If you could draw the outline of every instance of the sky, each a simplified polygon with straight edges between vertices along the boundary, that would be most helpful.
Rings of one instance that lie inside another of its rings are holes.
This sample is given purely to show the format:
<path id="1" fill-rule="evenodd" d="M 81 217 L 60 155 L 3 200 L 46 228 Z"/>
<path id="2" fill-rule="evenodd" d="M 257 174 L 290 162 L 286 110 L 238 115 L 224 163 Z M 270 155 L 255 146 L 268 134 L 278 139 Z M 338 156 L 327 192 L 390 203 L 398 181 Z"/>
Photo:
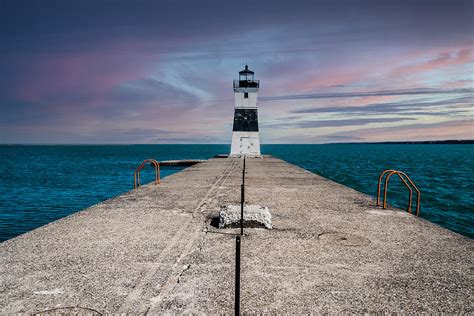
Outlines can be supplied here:
<path id="1" fill-rule="evenodd" d="M 281 1 L 221 1 L 176 0 L 170 1 L 74 0 L 0 0 L 0 143 L 65 144 L 81 144 L 230 143 L 234 108 L 232 82 L 247 63 L 261 84 L 258 96 L 260 137 L 262 143 L 315 143 L 461 139 L 474 139 L 474 2 L 461 0 Z"/>

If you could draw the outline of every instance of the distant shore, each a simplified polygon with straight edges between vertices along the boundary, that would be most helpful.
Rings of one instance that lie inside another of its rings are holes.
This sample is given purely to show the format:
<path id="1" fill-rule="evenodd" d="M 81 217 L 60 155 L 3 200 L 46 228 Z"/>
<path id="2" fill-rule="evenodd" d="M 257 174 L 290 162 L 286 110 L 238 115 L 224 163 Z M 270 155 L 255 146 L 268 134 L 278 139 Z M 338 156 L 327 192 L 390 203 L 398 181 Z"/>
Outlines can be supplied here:
<path id="1" fill-rule="evenodd" d="M 396 141 L 376 142 L 359 142 L 347 143 L 350 144 L 474 144 L 474 140 L 434 140 L 430 141 Z"/>
<path id="2" fill-rule="evenodd" d="M 348 142 L 326 143 L 292 143 L 269 143 L 263 145 L 318 145 L 341 144 L 474 144 L 474 138 L 469 140 L 441 140 L 419 141 L 393 141 L 371 142 Z M 0 146 L 138 146 L 161 145 L 169 145 L 174 146 L 179 145 L 183 146 L 192 145 L 210 145 L 210 144 L 204 143 L 189 144 L 183 143 L 174 144 L 170 143 L 145 144 L 121 143 L 112 144 L 102 143 L 93 143 L 89 144 L 83 143 L 43 143 L 0 143 Z M 212 145 L 228 145 L 223 143 L 221 144 L 211 144 Z"/>

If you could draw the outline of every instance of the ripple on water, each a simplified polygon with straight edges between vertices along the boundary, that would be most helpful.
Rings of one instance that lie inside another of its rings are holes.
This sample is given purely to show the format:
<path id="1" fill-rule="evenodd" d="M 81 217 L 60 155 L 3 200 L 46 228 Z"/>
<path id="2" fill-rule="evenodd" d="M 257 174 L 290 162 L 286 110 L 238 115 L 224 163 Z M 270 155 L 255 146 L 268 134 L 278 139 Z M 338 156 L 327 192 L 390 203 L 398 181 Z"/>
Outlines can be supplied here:
<path id="1" fill-rule="evenodd" d="M 127 191 L 133 187 L 133 171 L 144 158 L 153 158 L 160 160 L 185 159 L 204 159 L 229 151 L 229 145 L 138 145 L 102 146 L 0 146 L 0 242 Z M 470 174 L 474 167 L 474 145 L 438 145 L 334 144 L 330 145 L 262 145 L 262 153 L 276 156 L 306 169 L 370 195 L 374 196 L 379 173 L 385 169 L 396 169 L 404 171 L 412 177 L 422 192 L 421 216 L 428 220 L 470 237 L 474 238 L 474 196 L 472 192 L 474 181 Z M 405 209 L 407 195 L 406 188 L 394 178 L 390 183 L 389 203 L 398 207 Z M 152 169 L 145 169 L 142 175 L 142 183 L 153 181 Z M 161 169 L 161 177 L 175 173 L 180 169 Z M 19 167 L 17 163 L 26 157 L 30 157 L 28 165 Z"/>

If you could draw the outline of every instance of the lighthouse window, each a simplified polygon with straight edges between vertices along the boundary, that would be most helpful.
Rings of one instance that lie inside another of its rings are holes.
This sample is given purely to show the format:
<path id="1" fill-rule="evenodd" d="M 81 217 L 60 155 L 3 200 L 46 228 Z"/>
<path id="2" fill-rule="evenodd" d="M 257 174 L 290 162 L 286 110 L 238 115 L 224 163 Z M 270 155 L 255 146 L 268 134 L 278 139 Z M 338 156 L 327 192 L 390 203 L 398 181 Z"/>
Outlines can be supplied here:
<path id="1" fill-rule="evenodd" d="M 244 98 L 248 99 L 246 98 L 248 98 L 248 94 L 246 91 L 244 94 Z"/>

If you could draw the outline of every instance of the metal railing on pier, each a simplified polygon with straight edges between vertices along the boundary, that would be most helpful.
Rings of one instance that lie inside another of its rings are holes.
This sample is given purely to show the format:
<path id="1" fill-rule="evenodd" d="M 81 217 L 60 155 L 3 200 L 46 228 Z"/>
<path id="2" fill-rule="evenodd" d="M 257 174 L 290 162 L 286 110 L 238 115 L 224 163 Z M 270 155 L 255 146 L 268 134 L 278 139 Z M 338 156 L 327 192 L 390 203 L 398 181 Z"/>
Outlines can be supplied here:
<path id="1" fill-rule="evenodd" d="M 145 159 L 135 171 L 134 174 L 134 188 L 136 188 L 140 186 L 140 172 L 148 163 L 154 166 L 155 174 L 155 184 L 159 184 L 160 182 L 160 171 L 159 162 L 153 159 Z"/>
<path id="2" fill-rule="evenodd" d="M 377 206 L 381 206 L 385 209 L 387 205 L 387 193 L 389 180 L 391 176 L 395 174 L 398 176 L 409 191 L 409 200 L 407 208 L 407 212 L 412 213 L 412 204 L 413 188 L 417 193 L 417 205 L 415 215 L 419 217 L 420 207 L 420 199 L 421 193 L 420 191 L 411 179 L 406 173 L 395 170 L 389 169 L 383 171 L 380 175 L 378 180 L 377 195 Z M 381 188 L 381 184 L 382 180 L 385 175 L 387 175 L 385 179 L 384 188 L 383 201 L 380 200 Z"/>

